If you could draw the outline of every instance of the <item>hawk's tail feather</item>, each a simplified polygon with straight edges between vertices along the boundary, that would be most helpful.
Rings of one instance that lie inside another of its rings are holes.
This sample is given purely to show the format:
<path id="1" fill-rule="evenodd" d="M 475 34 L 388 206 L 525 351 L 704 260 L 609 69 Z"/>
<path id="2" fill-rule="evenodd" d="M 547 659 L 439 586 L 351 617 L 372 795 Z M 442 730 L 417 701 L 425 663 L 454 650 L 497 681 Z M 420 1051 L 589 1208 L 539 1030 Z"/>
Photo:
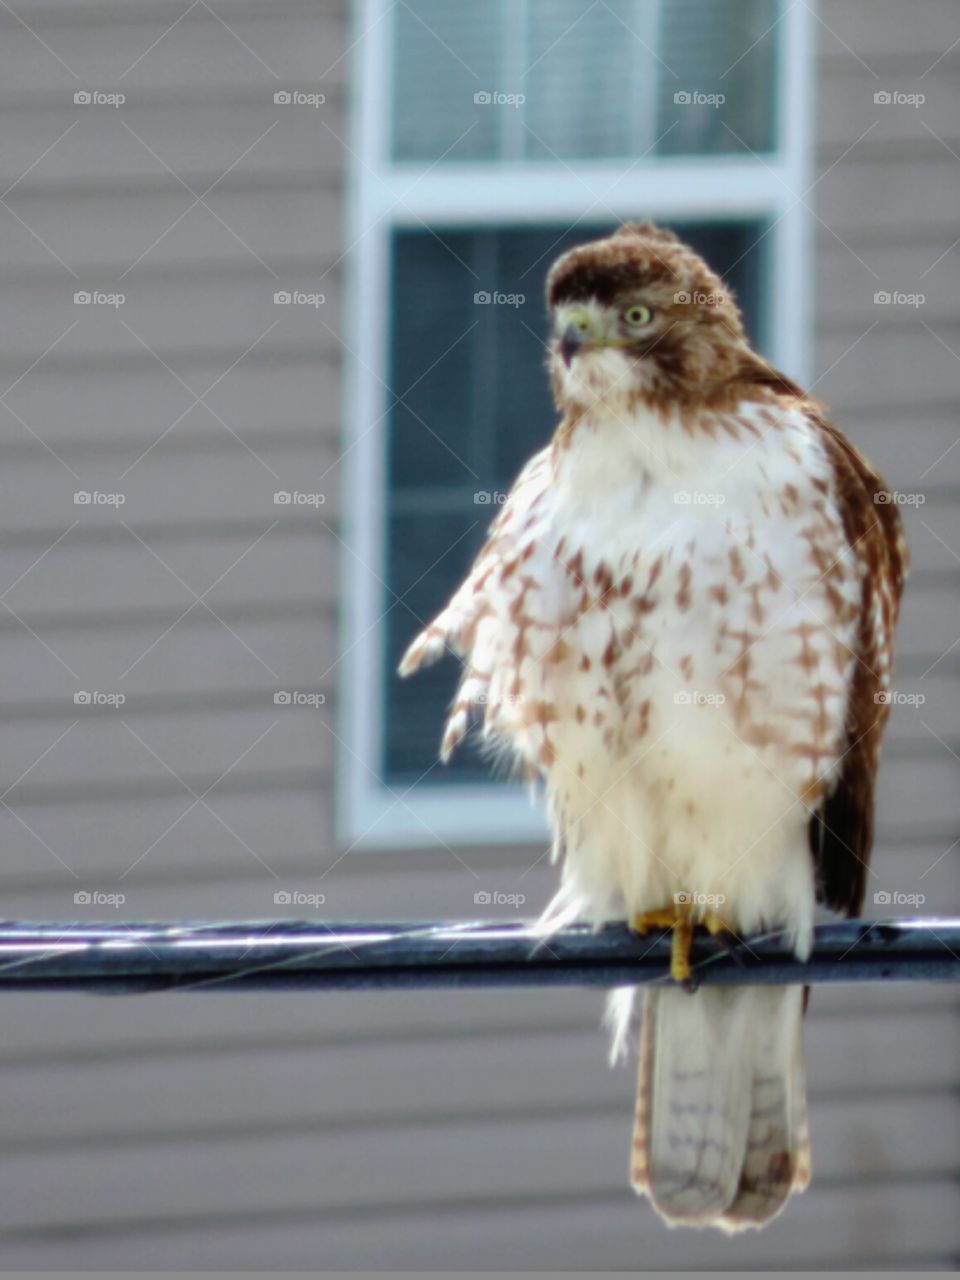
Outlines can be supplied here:
<path id="1" fill-rule="evenodd" d="M 762 1225 L 778 1214 L 792 1191 L 803 1189 L 809 1180 L 809 1150 L 801 1053 L 802 989 L 798 987 L 716 987 L 690 994 L 678 989 L 651 990 L 645 995 L 631 1179 L 635 1189 L 646 1196 L 668 1223 L 717 1227 L 729 1233 Z"/>

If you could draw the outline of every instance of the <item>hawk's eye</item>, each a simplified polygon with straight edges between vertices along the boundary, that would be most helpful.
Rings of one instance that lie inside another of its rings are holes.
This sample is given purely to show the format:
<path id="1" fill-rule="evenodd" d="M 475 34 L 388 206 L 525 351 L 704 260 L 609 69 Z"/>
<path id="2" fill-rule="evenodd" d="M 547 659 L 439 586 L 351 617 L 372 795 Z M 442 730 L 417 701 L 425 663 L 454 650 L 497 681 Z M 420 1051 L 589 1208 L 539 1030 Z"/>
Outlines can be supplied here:
<path id="1" fill-rule="evenodd" d="M 633 304 L 624 310 L 623 315 L 624 320 L 629 326 L 637 327 L 645 325 L 649 323 L 652 317 L 652 313 L 649 307 L 641 304 Z"/>

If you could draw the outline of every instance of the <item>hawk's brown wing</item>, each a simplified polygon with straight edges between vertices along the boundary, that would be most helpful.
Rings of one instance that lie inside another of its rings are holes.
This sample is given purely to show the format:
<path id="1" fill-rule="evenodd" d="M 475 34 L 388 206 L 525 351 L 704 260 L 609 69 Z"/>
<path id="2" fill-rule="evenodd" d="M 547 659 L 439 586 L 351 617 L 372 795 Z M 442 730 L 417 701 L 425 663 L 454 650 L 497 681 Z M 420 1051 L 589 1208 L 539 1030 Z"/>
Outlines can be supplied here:
<path id="1" fill-rule="evenodd" d="M 810 822 L 810 843 L 816 865 L 818 900 L 844 915 L 857 915 L 863 902 L 874 824 L 874 791 L 881 738 L 889 711 L 888 696 L 893 662 L 894 634 L 907 567 L 907 551 L 899 512 L 882 480 L 845 436 L 817 412 L 812 412 L 834 467 L 837 497 L 847 539 L 855 551 L 863 571 L 863 590 L 854 667 L 847 714 L 846 743 L 838 781 Z"/>
<path id="2" fill-rule="evenodd" d="M 845 746 L 839 778 L 809 822 L 810 847 L 815 861 L 818 901 L 847 916 L 859 913 L 863 900 L 874 825 L 874 790 L 880 742 L 889 711 L 887 698 L 892 671 L 895 629 L 908 560 L 900 513 L 883 481 L 860 452 L 824 415 L 820 405 L 793 381 L 753 355 L 740 376 L 794 402 L 800 401 L 818 430 L 834 468 L 836 493 L 846 537 L 862 565 L 863 587 L 855 663 L 848 707 Z"/>

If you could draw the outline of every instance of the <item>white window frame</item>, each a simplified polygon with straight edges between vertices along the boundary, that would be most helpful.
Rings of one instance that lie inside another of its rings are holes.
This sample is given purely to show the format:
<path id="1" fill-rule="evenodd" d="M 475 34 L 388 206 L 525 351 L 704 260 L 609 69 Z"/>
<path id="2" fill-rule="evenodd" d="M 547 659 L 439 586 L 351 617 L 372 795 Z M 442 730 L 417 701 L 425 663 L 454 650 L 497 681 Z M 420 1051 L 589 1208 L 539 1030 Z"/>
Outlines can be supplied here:
<path id="1" fill-rule="evenodd" d="M 574 223 L 597 201 L 591 220 L 644 215 L 667 221 L 744 218 L 768 220 L 769 272 L 762 304 L 767 321 L 766 346 L 776 366 L 807 383 L 812 288 L 811 217 L 804 198 L 811 184 L 812 15 L 807 5 L 782 2 L 777 89 L 778 147 L 761 157 L 725 156 L 649 158 L 626 170 L 623 161 L 447 163 L 434 166 L 389 161 L 390 51 L 390 0 L 356 0 L 352 35 L 354 104 L 350 145 L 346 231 L 344 479 L 342 511 L 344 609 L 341 644 L 337 825 L 339 837 L 360 848 L 543 841 L 546 821 L 523 787 L 499 783 L 388 785 L 379 776 L 385 707 L 382 695 L 385 544 L 387 362 L 390 236 L 395 227 L 521 223 Z"/>

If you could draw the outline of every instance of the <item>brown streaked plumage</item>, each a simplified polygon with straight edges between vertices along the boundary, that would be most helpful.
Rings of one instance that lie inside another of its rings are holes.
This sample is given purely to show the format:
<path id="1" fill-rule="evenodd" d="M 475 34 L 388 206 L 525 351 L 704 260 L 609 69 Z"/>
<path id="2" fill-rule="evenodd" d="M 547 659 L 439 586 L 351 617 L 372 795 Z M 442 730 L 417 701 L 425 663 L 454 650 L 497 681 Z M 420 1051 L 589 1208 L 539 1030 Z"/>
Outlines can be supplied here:
<path id="1" fill-rule="evenodd" d="M 445 758 L 466 733 L 474 707 L 483 707 L 485 734 L 545 781 L 563 885 L 544 917 L 545 930 L 576 918 L 675 922 L 675 977 L 685 973 L 684 943 L 697 921 L 741 933 L 784 928 L 802 958 L 810 946 L 815 898 L 849 915 L 862 901 L 872 834 L 874 788 L 906 556 L 898 515 L 875 472 L 805 393 L 750 348 L 735 299 L 718 276 L 674 235 L 645 222 L 565 254 L 550 270 L 546 292 L 554 326 L 549 372 L 561 419 L 553 440 L 521 473 L 467 579 L 439 617 L 411 644 L 401 668 L 405 674 L 451 647 L 466 665 L 440 750 Z M 643 1016 L 631 1181 L 667 1221 L 734 1231 L 768 1222 L 811 1176 L 800 1039 L 804 995 L 798 988 L 712 988 L 692 995 L 676 987 L 648 991 Z M 629 1009 L 619 997 L 612 1006 L 616 1045 L 624 1042 Z"/>

